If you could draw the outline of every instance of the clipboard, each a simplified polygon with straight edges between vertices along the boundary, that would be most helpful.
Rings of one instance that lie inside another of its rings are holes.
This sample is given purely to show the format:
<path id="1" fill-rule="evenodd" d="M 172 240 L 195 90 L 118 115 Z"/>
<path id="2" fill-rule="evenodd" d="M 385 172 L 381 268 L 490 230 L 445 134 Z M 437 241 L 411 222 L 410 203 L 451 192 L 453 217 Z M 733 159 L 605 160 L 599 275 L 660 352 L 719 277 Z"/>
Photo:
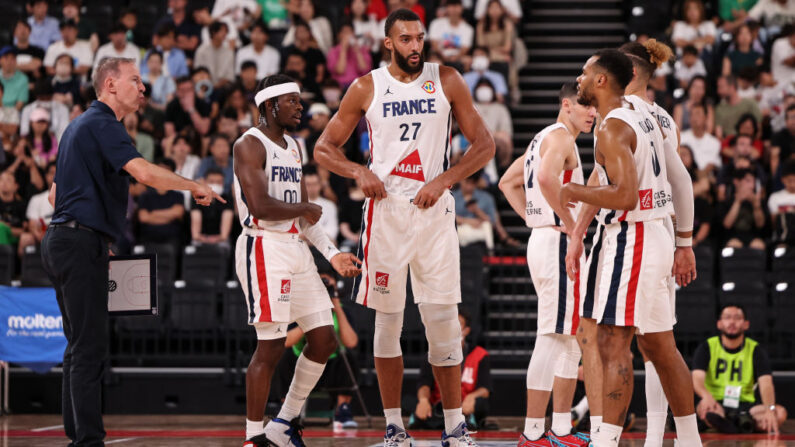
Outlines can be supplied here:
<path id="1" fill-rule="evenodd" d="M 138 255 L 110 256 L 109 261 L 108 306 L 109 315 L 114 316 L 141 315 L 158 315 L 159 311 L 157 296 L 156 254 L 136 254 Z"/>

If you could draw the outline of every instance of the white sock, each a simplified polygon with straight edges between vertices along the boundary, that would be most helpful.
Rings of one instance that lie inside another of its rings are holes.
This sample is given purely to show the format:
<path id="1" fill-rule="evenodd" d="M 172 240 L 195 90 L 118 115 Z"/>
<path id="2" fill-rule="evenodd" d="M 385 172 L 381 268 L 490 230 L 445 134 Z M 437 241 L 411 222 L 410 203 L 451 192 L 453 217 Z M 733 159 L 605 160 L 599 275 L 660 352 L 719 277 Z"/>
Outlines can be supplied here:
<path id="1" fill-rule="evenodd" d="M 387 426 L 391 424 L 396 426 L 402 429 L 404 429 L 403 421 L 401 415 L 401 408 L 393 408 L 389 409 L 384 409 L 384 413 L 386 420 Z"/>
<path id="2" fill-rule="evenodd" d="M 264 425 L 263 421 L 252 421 L 246 418 L 246 440 L 250 439 L 253 437 L 263 433 L 264 431 Z"/>
<path id="3" fill-rule="evenodd" d="M 602 423 L 602 416 L 590 416 L 590 433 L 592 434 L 597 432 L 599 428 Z"/>
<path id="4" fill-rule="evenodd" d="M 289 421 L 298 416 L 309 394 L 317 383 L 325 368 L 325 364 L 315 362 L 305 357 L 302 352 L 296 363 L 294 374 L 289 390 L 277 418 Z"/>
<path id="5" fill-rule="evenodd" d="M 588 401 L 587 396 L 584 396 L 580 401 L 573 409 L 579 418 L 582 418 L 589 409 Z"/>
<path id="6" fill-rule="evenodd" d="M 461 423 L 465 421 L 461 407 L 453 409 L 443 409 L 445 427 L 445 431 L 448 435 L 452 433 Z"/>
<path id="7" fill-rule="evenodd" d="M 533 441 L 537 440 L 544 434 L 545 424 L 545 418 L 525 418 L 525 427 L 523 433 L 527 439 Z"/>
<path id="8" fill-rule="evenodd" d="M 623 430 L 623 426 L 614 425 L 602 422 L 597 438 L 597 442 L 595 444 L 599 447 L 617 447 Z"/>
<path id="9" fill-rule="evenodd" d="M 564 413 L 557 413 L 553 412 L 552 417 L 552 422 L 551 429 L 555 435 L 562 437 L 570 434 L 572 429 L 571 416 L 570 412 Z"/>
<path id="10" fill-rule="evenodd" d="M 668 402 L 663 390 L 659 376 L 651 361 L 647 361 L 644 365 L 645 369 L 645 384 L 647 411 L 647 428 L 646 439 L 644 447 L 662 447 L 665 429 L 665 423 L 667 415 Z"/>
<path id="11" fill-rule="evenodd" d="M 681 417 L 674 417 L 675 426 L 678 440 L 681 445 L 689 447 L 693 446 L 698 447 L 702 446 L 700 435 L 699 436 L 697 421 L 695 413 L 690 415 Z"/>

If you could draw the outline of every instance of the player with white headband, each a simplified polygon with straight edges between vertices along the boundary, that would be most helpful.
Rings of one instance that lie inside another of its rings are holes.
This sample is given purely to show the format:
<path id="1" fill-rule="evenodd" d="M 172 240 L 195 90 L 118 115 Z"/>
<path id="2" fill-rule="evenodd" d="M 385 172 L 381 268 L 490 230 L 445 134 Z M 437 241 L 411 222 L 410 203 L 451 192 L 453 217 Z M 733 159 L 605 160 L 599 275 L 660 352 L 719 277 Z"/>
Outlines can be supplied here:
<path id="1" fill-rule="evenodd" d="M 237 240 L 235 256 L 237 275 L 244 291 L 248 308 L 248 323 L 256 329 L 258 342 L 246 374 L 247 419 L 245 447 L 304 447 L 300 428 L 296 421 L 308 395 L 322 375 L 327 359 L 337 348 L 333 325 L 331 300 L 318 272 L 308 247 L 299 236 L 302 235 L 326 257 L 337 272 L 344 276 L 355 276 L 361 273 L 355 255 L 340 252 L 316 224 L 322 213 L 320 206 L 308 202 L 302 175 L 301 152 L 295 140 L 286 134 L 300 123 L 303 108 L 300 101 L 300 87 L 286 75 L 274 75 L 261 80 L 255 99 L 260 115 L 260 123 L 243 134 L 234 145 L 234 184 L 237 206 L 243 231 Z M 279 414 L 263 428 L 264 411 L 274 369 L 283 353 L 288 323 L 295 321 L 306 336 L 307 343 L 297 362 L 292 382 Z"/>

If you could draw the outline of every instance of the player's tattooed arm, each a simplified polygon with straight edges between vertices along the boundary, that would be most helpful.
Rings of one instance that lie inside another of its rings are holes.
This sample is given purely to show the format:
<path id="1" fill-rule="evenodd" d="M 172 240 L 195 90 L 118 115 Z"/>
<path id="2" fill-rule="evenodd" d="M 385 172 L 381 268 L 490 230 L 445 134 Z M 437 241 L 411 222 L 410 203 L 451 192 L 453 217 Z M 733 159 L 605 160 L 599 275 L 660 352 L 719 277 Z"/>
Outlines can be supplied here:
<path id="1" fill-rule="evenodd" d="M 239 180 L 242 192 L 248 199 L 247 205 L 252 216 L 262 221 L 275 221 L 296 218 L 303 218 L 312 224 L 319 220 L 322 210 L 319 206 L 308 202 L 290 203 L 271 197 L 268 193 L 268 178 L 263 168 L 266 163 L 266 152 L 262 144 L 256 137 L 249 135 L 235 143 L 233 150 L 234 158 L 233 169 Z"/>
<path id="2" fill-rule="evenodd" d="M 314 152 L 315 159 L 320 166 L 341 176 L 354 179 L 367 197 L 381 199 L 386 197 L 386 192 L 383 182 L 371 171 L 367 167 L 351 161 L 346 158 L 341 148 L 349 138 L 361 119 L 372 100 L 373 94 L 373 86 L 372 75 L 368 74 L 356 80 L 350 87 L 341 101 L 339 110 L 332 118 L 315 145 Z"/>
<path id="3" fill-rule="evenodd" d="M 629 125 L 618 119 L 611 119 L 604 123 L 600 128 L 597 135 L 597 152 L 603 157 L 603 165 L 611 181 L 609 185 L 594 187 L 584 186 L 570 183 L 561 188 L 561 203 L 577 201 L 593 205 L 598 207 L 619 210 L 633 210 L 637 204 L 638 198 L 638 178 L 633 155 L 633 149 L 636 144 L 636 135 Z"/>

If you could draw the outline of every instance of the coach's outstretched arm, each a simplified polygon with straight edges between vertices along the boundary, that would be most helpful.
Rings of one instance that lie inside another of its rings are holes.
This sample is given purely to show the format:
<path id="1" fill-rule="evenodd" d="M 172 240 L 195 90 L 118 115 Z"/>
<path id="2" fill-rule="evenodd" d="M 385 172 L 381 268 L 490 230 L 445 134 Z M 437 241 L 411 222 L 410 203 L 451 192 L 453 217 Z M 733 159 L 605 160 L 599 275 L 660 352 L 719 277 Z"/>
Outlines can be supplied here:
<path id="1" fill-rule="evenodd" d="M 240 182 L 241 189 L 248 198 L 247 205 L 252 216 L 262 221 L 276 221 L 294 218 L 303 218 L 310 224 L 315 224 L 319 219 L 322 213 L 321 207 L 308 202 L 290 203 L 275 199 L 268 194 L 268 180 L 266 172 L 262 168 L 266 162 L 266 152 L 255 136 L 248 135 L 236 142 L 233 148 L 234 171 Z"/>
<path id="2" fill-rule="evenodd" d="M 414 204 L 421 208 L 427 208 L 433 206 L 445 190 L 484 167 L 495 155 L 495 143 L 491 134 L 478 111 L 474 106 L 469 88 L 458 71 L 453 68 L 445 66 L 439 66 L 440 76 L 445 94 L 451 105 L 452 111 L 462 132 L 471 145 L 458 164 L 444 172 L 419 190 L 414 200 Z"/>
<path id="3" fill-rule="evenodd" d="M 593 187 L 580 185 L 575 183 L 568 183 L 561 188 L 561 194 L 560 202 L 564 204 L 577 201 L 603 208 L 619 210 L 631 210 L 636 207 L 638 199 L 638 178 L 632 151 L 636 144 L 635 132 L 623 121 L 616 119 L 610 119 L 603 123 L 597 135 L 597 151 L 603 158 L 603 165 L 610 180 L 610 185 Z"/>
<path id="4" fill-rule="evenodd" d="M 206 206 L 210 204 L 214 198 L 224 203 L 227 203 L 221 196 L 214 192 L 206 185 L 187 179 L 159 166 L 151 163 L 140 157 L 131 160 L 124 165 L 123 169 L 139 182 L 146 185 L 157 189 L 166 190 L 189 190 L 198 204 Z"/>
<path id="5" fill-rule="evenodd" d="M 368 74 L 356 80 L 349 88 L 342 100 L 338 111 L 332 118 L 315 144 L 314 155 L 315 159 L 319 165 L 341 176 L 354 179 L 367 198 L 382 199 L 387 195 L 384 184 L 376 175 L 365 166 L 348 160 L 341 149 L 350 136 L 364 114 L 368 105 L 372 102 L 373 88 L 372 74 Z"/>

